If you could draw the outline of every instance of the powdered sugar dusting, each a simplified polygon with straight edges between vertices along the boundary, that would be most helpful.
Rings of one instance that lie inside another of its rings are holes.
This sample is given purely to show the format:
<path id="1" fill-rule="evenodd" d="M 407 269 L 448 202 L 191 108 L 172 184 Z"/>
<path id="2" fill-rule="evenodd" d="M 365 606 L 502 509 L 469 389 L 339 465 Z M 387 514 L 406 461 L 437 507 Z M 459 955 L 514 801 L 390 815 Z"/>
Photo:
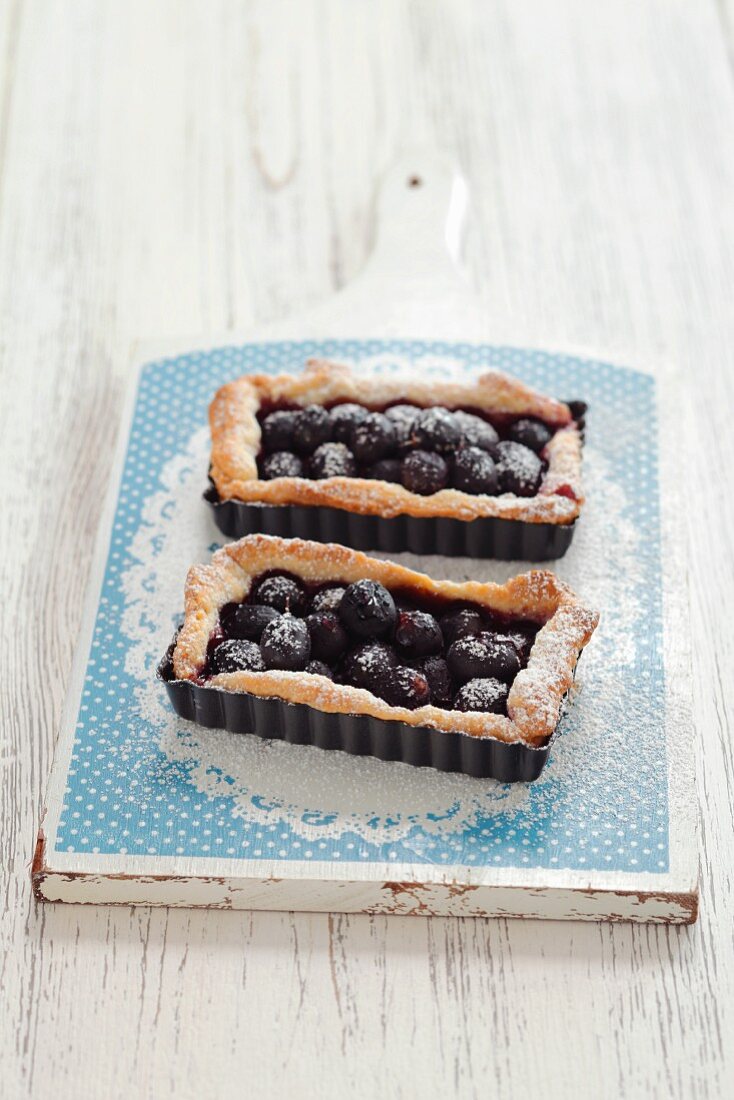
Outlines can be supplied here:
<path id="1" fill-rule="evenodd" d="M 487 709 L 489 705 L 503 698 L 507 693 L 507 687 L 494 678 L 476 678 L 467 682 L 461 689 L 461 698 L 465 709 L 481 712 Z"/>
<path id="2" fill-rule="evenodd" d="M 348 476 L 356 474 L 356 468 L 353 457 L 348 447 L 340 442 L 329 442 L 316 450 L 313 461 L 318 464 L 318 477 L 325 478 L 343 476 Z"/>

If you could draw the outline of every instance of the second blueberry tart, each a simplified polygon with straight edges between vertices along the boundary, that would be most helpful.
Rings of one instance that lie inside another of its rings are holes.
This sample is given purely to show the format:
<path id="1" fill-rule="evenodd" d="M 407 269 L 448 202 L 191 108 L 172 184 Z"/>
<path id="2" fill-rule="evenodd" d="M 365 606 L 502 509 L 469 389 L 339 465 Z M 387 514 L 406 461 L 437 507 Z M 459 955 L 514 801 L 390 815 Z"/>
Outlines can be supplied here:
<path id="1" fill-rule="evenodd" d="M 341 546 L 253 534 L 216 552 L 209 564 L 192 567 L 186 582 L 184 622 L 159 671 L 177 714 L 205 725 L 274 738 L 509 781 L 535 779 L 543 768 L 580 653 L 592 635 L 599 618 L 549 571 L 532 571 L 503 584 L 441 581 Z"/>

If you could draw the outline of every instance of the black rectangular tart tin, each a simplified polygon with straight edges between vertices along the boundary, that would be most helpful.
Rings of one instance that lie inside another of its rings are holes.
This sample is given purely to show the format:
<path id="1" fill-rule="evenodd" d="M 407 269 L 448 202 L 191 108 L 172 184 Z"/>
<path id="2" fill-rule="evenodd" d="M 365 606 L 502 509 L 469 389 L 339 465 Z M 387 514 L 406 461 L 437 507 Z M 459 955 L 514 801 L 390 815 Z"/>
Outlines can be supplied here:
<path id="1" fill-rule="evenodd" d="M 393 517 L 361 514 L 326 506 L 273 505 L 255 504 L 234 500 L 221 500 L 214 485 L 203 496 L 211 506 L 217 526 L 227 538 L 238 539 L 249 534 L 258 533 L 336 543 L 362 550 L 377 550 L 392 553 L 407 551 L 415 554 L 471 557 L 540 562 L 562 558 L 571 544 L 576 524 L 530 523 L 493 517 L 484 517 L 469 521 L 443 517 L 413 517 L 405 514 Z"/>
<path id="2" fill-rule="evenodd" d="M 458 772 L 474 778 L 494 779 L 504 783 L 533 781 L 539 777 L 546 763 L 557 731 L 544 746 L 536 747 L 519 742 L 504 742 L 495 738 L 479 738 L 464 733 L 448 732 L 429 727 L 415 727 L 402 722 L 381 720 L 368 715 L 323 712 L 304 704 L 291 703 L 276 697 L 266 698 L 243 692 L 235 692 L 174 678 L 172 658 L 175 640 L 167 651 L 157 670 L 157 677 L 165 686 L 176 715 L 200 725 L 320 748 L 432 768 L 446 772 Z"/>

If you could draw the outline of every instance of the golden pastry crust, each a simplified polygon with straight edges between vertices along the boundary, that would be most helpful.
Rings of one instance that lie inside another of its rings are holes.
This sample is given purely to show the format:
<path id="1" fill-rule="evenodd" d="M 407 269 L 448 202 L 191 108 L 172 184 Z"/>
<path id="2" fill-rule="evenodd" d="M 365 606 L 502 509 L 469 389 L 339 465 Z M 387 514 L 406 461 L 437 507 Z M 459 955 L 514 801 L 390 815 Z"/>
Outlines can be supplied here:
<path id="1" fill-rule="evenodd" d="M 342 546 L 253 534 L 215 552 L 210 563 L 190 568 L 185 587 L 185 616 L 173 653 L 174 674 L 178 680 L 197 680 L 205 666 L 208 640 L 217 623 L 222 605 L 245 599 L 254 578 L 266 571 L 284 570 L 310 583 L 333 581 L 348 583 L 364 578 L 376 580 L 390 589 L 410 588 L 420 595 L 476 603 L 503 614 L 544 624 L 536 637 L 527 667 L 517 675 L 508 695 L 507 717 L 489 713 L 450 711 L 431 706 L 410 710 L 391 706 L 368 691 L 336 683 L 319 675 L 278 671 L 222 673 L 206 682 L 211 686 L 306 704 L 322 711 L 367 714 L 381 719 L 533 745 L 543 744 L 557 726 L 562 698 L 571 685 L 578 655 L 592 636 L 599 614 L 583 606 L 573 592 L 550 572 L 537 570 L 514 577 L 505 584 L 439 581 L 389 561 L 379 560 Z"/>
<path id="2" fill-rule="evenodd" d="M 221 387 L 213 399 L 209 413 L 212 442 L 210 475 L 221 499 L 277 505 L 330 506 L 354 512 L 389 517 L 406 514 L 417 517 L 446 517 L 469 521 L 482 517 L 497 517 L 534 523 L 570 524 L 578 517 L 583 501 L 581 478 L 581 436 L 567 405 L 539 394 L 503 373 L 490 371 L 470 383 L 424 381 L 395 375 L 366 378 L 354 375 L 348 367 L 316 359 L 309 361 L 301 375 L 246 375 Z M 260 481 L 256 461 L 262 440 L 257 414 L 262 404 L 285 403 L 292 405 L 325 404 L 337 401 L 352 401 L 379 408 L 402 399 L 417 405 L 475 408 L 490 413 L 536 417 L 557 429 L 545 452 L 549 465 L 537 496 L 526 498 L 507 493 L 494 497 L 446 489 L 427 497 L 412 493 L 400 485 L 372 479 L 337 477 L 316 480 L 288 477 Z"/>

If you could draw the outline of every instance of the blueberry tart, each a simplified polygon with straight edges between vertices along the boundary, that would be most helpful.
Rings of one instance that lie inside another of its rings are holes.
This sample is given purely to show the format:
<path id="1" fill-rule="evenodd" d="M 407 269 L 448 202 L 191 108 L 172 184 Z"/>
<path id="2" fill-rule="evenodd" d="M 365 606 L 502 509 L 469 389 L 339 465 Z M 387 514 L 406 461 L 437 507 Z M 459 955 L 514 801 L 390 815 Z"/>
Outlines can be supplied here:
<path id="1" fill-rule="evenodd" d="M 491 371 L 470 382 L 432 381 L 394 376 L 361 378 L 347 367 L 312 359 L 300 375 L 246 375 L 220 388 L 209 409 L 212 440 L 209 499 L 221 531 L 233 538 L 257 531 L 338 542 L 358 548 L 512 559 L 545 560 L 562 556 L 570 543 L 583 502 L 580 473 L 585 404 L 575 401 L 568 404 L 542 395 L 504 374 Z"/>
<path id="2" fill-rule="evenodd" d="M 342 546 L 253 534 L 218 551 L 208 564 L 192 567 L 186 581 L 184 621 L 159 670 L 177 714 L 202 724 L 345 751 L 506 781 L 535 779 L 544 765 L 580 653 L 592 636 L 599 618 L 549 571 L 530 571 L 503 584 L 441 581 Z"/>

